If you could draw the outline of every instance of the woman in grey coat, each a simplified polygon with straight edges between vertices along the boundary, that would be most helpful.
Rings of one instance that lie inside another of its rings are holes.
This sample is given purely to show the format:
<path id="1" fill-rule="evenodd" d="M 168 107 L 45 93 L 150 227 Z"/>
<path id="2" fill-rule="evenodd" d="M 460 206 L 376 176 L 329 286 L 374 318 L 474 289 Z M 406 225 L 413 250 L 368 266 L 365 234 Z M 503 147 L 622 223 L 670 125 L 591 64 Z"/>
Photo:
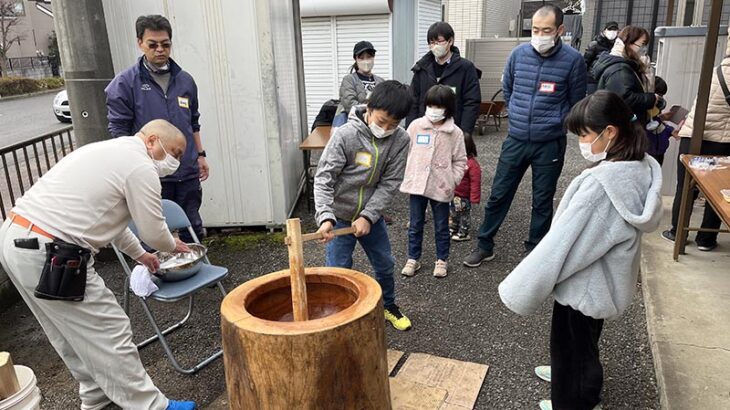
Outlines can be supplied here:
<path id="1" fill-rule="evenodd" d="M 371 43 L 367 41 L 360 41 L 355 46 L 353 50 L 353 57 L 355 61 L 351 67 L 350 73 L 343 77 L 339 92 L 340 101 L 332 124 L 333 128 L 341 126 L 347 121 L 348 115 L 352 107 L 356 105 L 365 104 L 375 86 L 384 81 L 384 79 L 372 73 L 376 51 Z"/>
<path id="2" fill-rule="evenodd" d="M 513 311 L 523 315 L 535 312 L 550 295 L 554 297 L 550 344 L 551 366 L 540 366 L 534 370 L 540 378 L 551 381 L 551 399 L 540 402 L 540 409 L 593 409 L 599 406 L 604 373 L 599 358 L 598 344 L 604 319 L 617 317 L 628 307 L 636 290 L 642 233 L 656 231 L 662 215 L 661 200 L 661 169 L 656 160 L 646 154 L 647 142 L 644 129 L 631 110 L 617 94 L 602 89 L 574 105 L 566 120 L 566 128 L 579 136 L 581 152 L 586 159 L 594 163 L 571 182 L 561 201 L 549 232 L 536 247 L 499 286 L 499 294 L 504 304 Z"/>

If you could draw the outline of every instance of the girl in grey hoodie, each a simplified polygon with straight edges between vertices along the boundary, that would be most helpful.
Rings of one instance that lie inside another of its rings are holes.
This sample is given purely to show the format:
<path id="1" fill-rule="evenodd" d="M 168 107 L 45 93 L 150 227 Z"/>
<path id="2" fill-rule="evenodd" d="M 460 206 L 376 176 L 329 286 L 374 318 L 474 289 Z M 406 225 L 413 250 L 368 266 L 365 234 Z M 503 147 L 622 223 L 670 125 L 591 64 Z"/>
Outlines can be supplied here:
<path id="1" fill-rule="evenodd" d="M 522 315 L 534 313 L 550 295 L 555 298 L 550 339 L 551 366 L 541 366 L 535 369 L 538 376 L 551 382 L 551 399 L 540 402 L 540 409 L 592 409 L 600 406 L 603 372 L 599 358 L 598 343 L 604 319 L 617 317 L 627 308 L 635 292 L 638 274 L 642 233 L 656 231 L 661 218 L 661 168 L 655 160 L 646 154 L 647 144 L 643 129 L 629 108 L 618 95 L 604 90 L 587 97 L 574 106 L 566 119 L 566 129 L 579 136 L 581 152 L 586 159 L 595 163 L 572 181 L 561 201 L 549 232 L 538 245 L 511 273 L 499 286 L 499 294 L 504 304 L 513 311 Z"/>

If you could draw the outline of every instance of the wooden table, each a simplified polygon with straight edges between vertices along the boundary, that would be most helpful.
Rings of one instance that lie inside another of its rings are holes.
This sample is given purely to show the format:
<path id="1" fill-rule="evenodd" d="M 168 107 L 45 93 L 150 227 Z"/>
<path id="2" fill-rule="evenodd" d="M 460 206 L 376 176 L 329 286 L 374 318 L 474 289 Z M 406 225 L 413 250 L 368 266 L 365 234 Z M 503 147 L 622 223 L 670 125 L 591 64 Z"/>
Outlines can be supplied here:
<path id="1" fill-rule="evenodd" d="M 306 177 L 305 179 L 306 183 L 308 209 L 311 211 L 311 201 L 313 201 L 313 176 L 309 169 L 312 167 L 311 160 L 311 151 L 318 150 L 323 150 L 326 146 L 330 138 L 331 128 L 330 126 L 320 126 L 315 128 L 312 132 L 299 146 L 300 150 L 304 151 L 304 157 Z"/>
<path id="2" fill-rule="evenodd" d="M 707 171 L 694 169 L 689 166 L 690 160 L 698 155 L 681 155 L 681 161 L 688 173 L 690 180 L 690 187 L 688 194 L 689 196 L 696 185 L 704 195 L 708 204 L 712 207 L 726 226 L 730 227 L 730 203 L 724 200 L 721 189 L 730 189 L 730 167 L 726 168 Z M 680 216 L 676 234 L 674 253 L 674 261 L 678 260 L 679 254 L 683 254 L 685 249 L 687 232 L 692 231 L 723 232 L 727 233 L 730 231 L 718 229 L 706 229 L 689 227 L 689 218 L 686 218 L 687 212 L 680 212 Z"/>
<path id="3" fill-rule="evenodd" d="M 315 128 L 309 136 L 299 145 L 299 149 L 306 151 L 316 150 L 320 150 L 324 149 L 328 142 L 330 138 L 331 128 L 330 126 L 320 126 Z"/>

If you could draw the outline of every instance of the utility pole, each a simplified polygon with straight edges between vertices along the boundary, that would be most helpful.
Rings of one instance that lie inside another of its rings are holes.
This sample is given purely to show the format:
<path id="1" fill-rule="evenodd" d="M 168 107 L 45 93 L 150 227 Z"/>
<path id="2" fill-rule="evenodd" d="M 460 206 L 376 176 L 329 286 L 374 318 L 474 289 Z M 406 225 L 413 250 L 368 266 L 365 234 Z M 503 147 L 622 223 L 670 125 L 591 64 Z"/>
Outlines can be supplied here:
<path id="1" fill-rule="evenodd" d="M 106 100 L 104 89 L 114 76 L 113 68 L 103 8 L 101 0 L 55 0 L 51 3 L 54 15 L 54 22 L 69 100 L 74 128 L 74 135 L 79 146 L 108 138 Z"/>

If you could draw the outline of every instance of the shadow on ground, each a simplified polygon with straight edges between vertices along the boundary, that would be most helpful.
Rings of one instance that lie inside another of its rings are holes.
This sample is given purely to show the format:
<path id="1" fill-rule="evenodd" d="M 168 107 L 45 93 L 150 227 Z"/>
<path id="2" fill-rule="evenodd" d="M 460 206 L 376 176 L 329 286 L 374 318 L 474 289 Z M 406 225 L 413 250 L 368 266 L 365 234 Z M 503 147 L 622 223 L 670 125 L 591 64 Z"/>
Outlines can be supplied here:
<path id="1" fill-rule="evenodd" d="M 497 292 L 497 285 L 519 261 L 530 218 L 531 176 L 528 172 L 515 198 L 512 209 L 496 239 L 496 259 L 476 269 L 467 269 L 460 264 L 475 242 L 452 243 L 450 276 L 438 280 L 429 274 L 435 257 L 432 226 L 427 226 L 424 244 L 423 270 L 413 278 L 402 278 L 398 273 L 406 260 L 408 211 L 406 195 L 399 195 L 389 211 L 395 220 L 389 231 L 397 264 L 396 278 L 397 302 L 414 323 L 414 329 L 404 333 L 388 328 L 386 334 L 388 346 L 408 353 L 422 352 L 455 359 L 489 364 L 490 368 L 476 405 L 476 409 L 535 409 L 540 399 L 549 398 L 549 384 L 540 381 L 532 373 L 534 366 L 548 363 L 551 301 L 546 302 L 537 315 L 526 317 L 517 316 L 503 307 Z M 630 308 L 622 317 L 606 323 L 601 345 L 605 374 L 604 409 L 655 409 L 659 408 L 653 364 L 647 337 L 644 307 L 639 289 Z M 0 323 L 0 350 L 10 351 L 16 363 L 27 365 L 35 370 L 44 399 L 43 409 L 78 408 L 77 385 L 49 344 L 39 326 L 24 304 L 20 303 L 3 313 Z M 231 275 L 224 283 L 229 290 L 251 278 L 286 268 L 288 261 L 282 234 L 257 233 L 213 238 L 210 245 L 210 260 L 230 269 Z M 195 400 L 202 405 L 210 404 L 225 392 L 223 363 L 220 359 L 193 376 L 182 376 L 172 369 L 159 345 L 152 345 L 141 350 L 141 357 L 153 380 L 170 398 Z M 214 288 L 203 292 L 196 302 L 197 309 L 188 326 L 170 337 L 171 344 L 185 365 L 219 347 L 220 295 Z M 505 136 L 503 132 L 476 137 L 484 175 L 482 183 L 483 203 L 488 196 L 501 144 Z M 574 140 L 570 140 L 566 157 L 566 164 L 559 186 L 558 199 L 571 180 L 585 167 Z M 119 297 L 122 286 L 122 272 L 114 260 L 98 261 L 98 271 Z M 130 315 L 138 339 L 152 332 L 137 302 L 133 303 Z M 305 263 L 309 266 L 324 265 L 324 249 L 318 244 L 306 244 Z M 172 307 L 156 306 L 159 320 L 170 322 L 184 313 L 184 303 Z M 305 231 L 315 230 L 312 214 L 301 203 L 294 215 L 303 218 Z M 369 266 L 363 252 L 358 247 L 354 268 L 367 273 Z M 473 231 L 481 224 L 484 208 L 478 207 L 473 211 Z M 115 366 L 110 357 L 109 367 Z"/>

